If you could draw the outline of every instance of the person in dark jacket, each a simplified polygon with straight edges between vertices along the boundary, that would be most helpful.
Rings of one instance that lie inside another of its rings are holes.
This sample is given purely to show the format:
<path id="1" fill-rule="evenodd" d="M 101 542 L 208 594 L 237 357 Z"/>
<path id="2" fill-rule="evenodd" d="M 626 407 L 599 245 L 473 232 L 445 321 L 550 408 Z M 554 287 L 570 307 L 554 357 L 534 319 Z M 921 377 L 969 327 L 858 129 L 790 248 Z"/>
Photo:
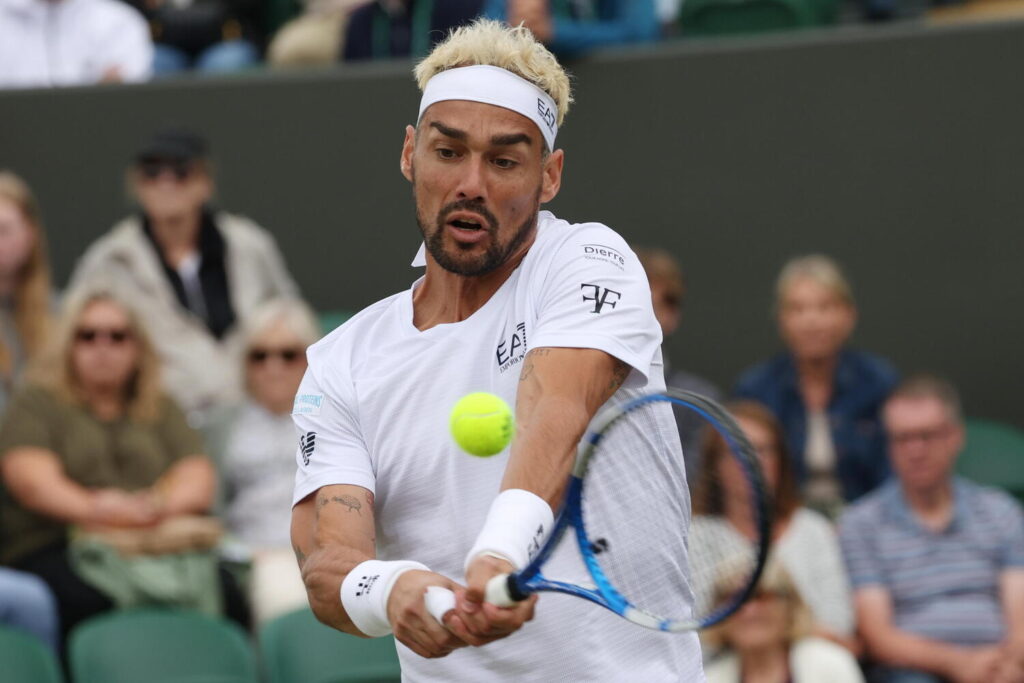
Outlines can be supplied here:
<path id="1" fill-rule="evenodd" d="M 851 288 L 838 265 L 825 255 L 810 255 L 789 260 L 780 273 L 776 290 L 779 331 L 787 350 L 743 372 L 733 392 L 739 397 L 754 399 L 767 405 L 782 422 L 795 456 L 795 465 L 808 505 L 835 518 L 842 505 L 877 487 L 889 474 L 884 433 L 879 420 L 879 408 L 899 378 L 891 363 L 877 356 L 847 347 L 858 317 Z"/>
<path id="2" fill-rule="evenodd" d="M 346 26 L 342 59 L 347 62 L 401 58 L 421 58 L 426 56 L 435 45 L 446 37 L 451 29 L 467 24 L 480 14 L 482 0 L 374 0 L 354 9 Z"/>

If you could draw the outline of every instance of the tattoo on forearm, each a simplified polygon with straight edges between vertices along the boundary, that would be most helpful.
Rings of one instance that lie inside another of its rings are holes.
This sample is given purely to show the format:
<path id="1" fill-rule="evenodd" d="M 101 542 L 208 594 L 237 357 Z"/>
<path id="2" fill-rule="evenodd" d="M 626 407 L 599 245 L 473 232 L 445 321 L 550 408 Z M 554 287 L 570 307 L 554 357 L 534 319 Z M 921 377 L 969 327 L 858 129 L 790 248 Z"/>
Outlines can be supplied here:
<path id="1" fill-rule="evenodd" d="M 520 377 L 520 382 L 525 381 L 531 377 L 534 371 L 534 357 L 539 356 L 547 356 L 552 350 L 548 348 L 539 348 L 531 351 L 526 355 Z"/>
<path id="2" fill-rule="evenodd" d="M 619 360 L 616 360 L 616 364 L 613 371 L 613 375 L 608 388 L 613 391 L 618 389 L 625 381 L 632 369 L 630 365 Z"/>
<path id="3" fill-rule="evenodd" d="M 338 503 L 347 507 L 349 512 L 354 511 L 361 515 L 362 503 L 353 496 L 345 495 L 337 496 L 325 497 L 317 499 L 317 511 L 318 517 L 320 509 L 331 503 Z"/>

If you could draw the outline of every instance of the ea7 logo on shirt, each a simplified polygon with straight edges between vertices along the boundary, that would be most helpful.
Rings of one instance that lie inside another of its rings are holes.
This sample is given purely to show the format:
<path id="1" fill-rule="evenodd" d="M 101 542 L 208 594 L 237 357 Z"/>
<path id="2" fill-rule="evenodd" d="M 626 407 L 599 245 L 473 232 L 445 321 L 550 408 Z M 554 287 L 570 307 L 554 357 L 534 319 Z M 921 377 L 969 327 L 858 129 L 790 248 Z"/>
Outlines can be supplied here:
<path id="1" fill-rule="evenodd" d="M 614 309 L 621 297 L 621 293 L 598 285 L 585 283 L 581 285 L 583 300 L 585 302 L 593 302 L 593 309 L 589 312 L 594 313 L 601 313 L 603 309 L 607 306 Z"/>
<path id="2" fill-rule="evenodd" d="M 583 244 L 584 259 L 602 261 L 614 265 L 621 270 L 624 269 L 625 259 L 623 255 L 618 251 L 610 247 L 599 244 Z"/>
<path id="3" fill-rule="evenodd" d="M 300 450 L 302 454 L 303 464 L 308 466 L 315 447 L 316 432 L 312 432 L 312 431 L 300 436 Z"/>
<path id="4" fill-rule="evenodd" d="M 515 331 L 510 338 L 502 340 L 497 346 L 496 351 L 496 357 L 500 372 L 504 373 L 505 371 L 521 362 L 525 356 L 526 350 L 526 339 L 525 322 L 521 322 L 517 324 Z"/>

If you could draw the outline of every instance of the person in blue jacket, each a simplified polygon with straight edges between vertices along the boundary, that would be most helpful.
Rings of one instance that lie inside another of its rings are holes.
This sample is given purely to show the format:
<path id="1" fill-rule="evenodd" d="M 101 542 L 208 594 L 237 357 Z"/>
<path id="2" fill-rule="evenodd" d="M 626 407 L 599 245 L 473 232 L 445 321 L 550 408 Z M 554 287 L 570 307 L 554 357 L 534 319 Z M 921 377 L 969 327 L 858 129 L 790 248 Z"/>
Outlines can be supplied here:
<path id="1" fill-rule="evenodd" d="M 653 41 L 660 35 L 654 0 L 485 0 L 483 14 L 487 18 L 502 20 L 513 26 L 523 23 L 536 37 L 558 55 L 571 57 L 602 46 Z"/>
<path id="2" fill-rule="evenodd" d="M 846 344 L 856 325 L 857 312 L 851 289 L 839 266 L 827 256 L 813 255 L 792 259 L 781 269 L 776 288 L 778 325 L 786 350 L 742 373 L 734 392 L 738 397 L 754 399 L 768 406 L 782 422 L 795 456 L 794 464 L 808 505 L 835 518 L 842 506 L 878 486 L 889 475 L 885 438 L 880 422 L 879 409 L 899 378 L 891 363 L 874 355 L 849 348 Z"/>

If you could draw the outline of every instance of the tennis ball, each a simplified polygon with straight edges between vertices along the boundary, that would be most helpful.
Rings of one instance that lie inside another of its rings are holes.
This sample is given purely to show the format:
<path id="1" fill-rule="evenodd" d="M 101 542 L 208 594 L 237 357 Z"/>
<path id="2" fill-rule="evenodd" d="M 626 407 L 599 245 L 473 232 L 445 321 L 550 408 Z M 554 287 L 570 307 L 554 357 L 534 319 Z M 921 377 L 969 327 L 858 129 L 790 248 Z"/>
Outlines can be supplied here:
<path id="1" fill-rule="evenodd" d="M 455 441 L 463 450 L 472 455 L 482 457 L 492 456 L 503 450 L 510 442 L 514 429 L 514 422 L 512 412 L 507 403 L 496 395 L 484 392 L 467 394 L 457 402 L 452 410 L 450 418 L 450 430 Z"/>

